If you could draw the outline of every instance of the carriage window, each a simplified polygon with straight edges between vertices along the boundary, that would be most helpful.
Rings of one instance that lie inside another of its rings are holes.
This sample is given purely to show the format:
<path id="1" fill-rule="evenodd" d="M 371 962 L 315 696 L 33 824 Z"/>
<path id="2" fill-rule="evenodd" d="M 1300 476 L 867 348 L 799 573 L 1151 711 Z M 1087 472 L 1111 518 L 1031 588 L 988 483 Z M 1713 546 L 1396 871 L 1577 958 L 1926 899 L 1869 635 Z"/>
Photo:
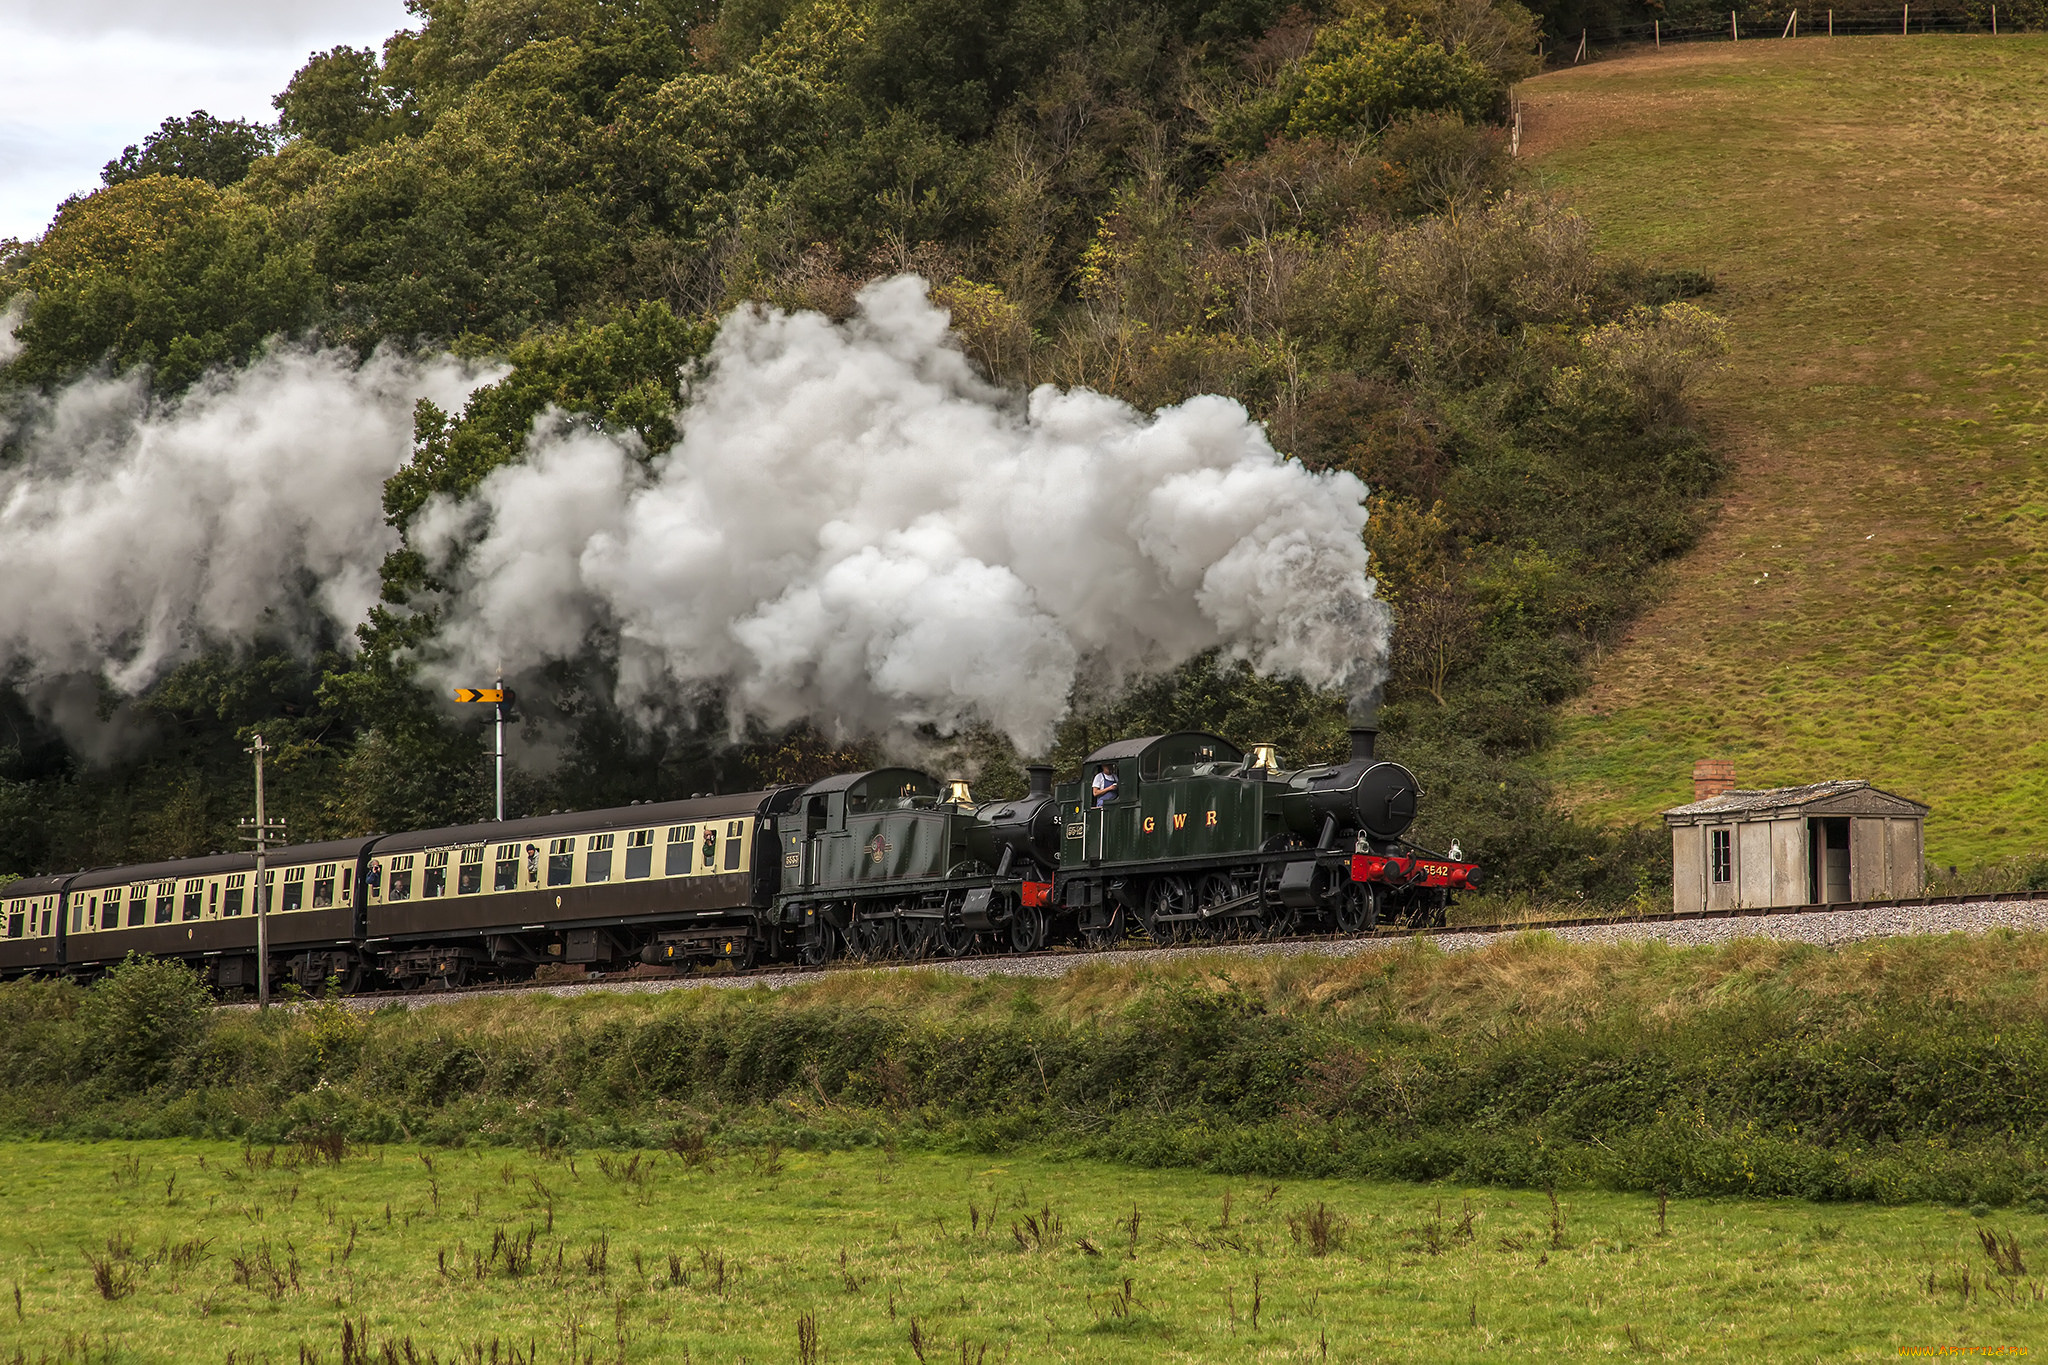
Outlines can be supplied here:
<path id="1" fill-rule="evenodd" d="M 43 910 L 42 921 L 42 935 L 48 937 L 53 931 L 52 917 L 54 913 L 54 902 L 47 902 Z"/>
<path id="2" fill-rule="evenodd" d="M 82 898 L 73 902 L 71 932 L 78 933 L 83 929 L 86 901 Z"/>
<path id="3" fill-rule="evenodd" d="M 313 908 L 326 908 L 334 905 L 335 876 L 336 864 L 319 865 L 314 872 L 311 903 Z"/>
<path id="4" fill-rule="evenodd" d="M 625 879 L 642 879 L 651 876 L 654 831 L 650 829 L 631 832 L 628 837 L 624 874 Z"/>
<path id="5" fill-rule="evenodd" d="M 573 881 L 574 838 L 558 838 L 550 842 L 547 872 L 547 885 L 552 886 L 568 885 Z"/>
<path id="6" fill-rule="evenodd" d="M 496 850 L 493 886 L 495 892 L 515 891 L 518 886 L 518 846 L 514 844 L 500 845 Z"/>
<path id="7" fill-rule="evenodd" d="M 679 826 L 668 829 L 665 874 L 671 876 L 683 875 L 691 872 L 695 847 L 695 826 Z"/>
<path id="8" fill-rule="evenodd" d="M 278 906 L 279 912 L 293 912 L 304 908 L 307 869 L 303 866 L 285 870 L 282 894 Z"/>
<path id="9" fill-rule="evenodd" d="M 473 895 L 481 893 L 484 855 L 484 849 L 481 845 L 463 848 L 460 863 L 457 892 L 461 895 Z"/>
<path id="10" fill-rule="evenodd" d="M 6 923 L 6 936 L 11 939 L 18 939 L 23 937 L 24 924 L 24 915 L 20 903 L 16 902 L 8 908 Z"/>
<path id="11" fill-rule="evenodd" d="M 389 863 L 387 900 L 398 901 L 410 899 L 412 886 L 414 857 L 410 855 L 393 857 Z"/>
<path id="12" fill-rule="evenodd" d="M 145 885 L 136 885 L 128 889 L 127 927 L 139 927 L 147 923 L 149 902 L 149 887 Z"/>
<path id="13" fill-rule="evenodd" d="M 238 917 L 242 913 L 245 890 L 246 874 L 235 874 L 226 880 L 226 892 L 222 906 L 222 917 Z"/>
<path id="14" fill-rule="evenodd" d="M 715 870 L 717 865 L 718 829 L 717 825 L 707 823 L 703 828 L 701 859 L 701 867 L 707 872 Z"/>
<path id="15" fill-rule="evenodd" d="M 174 917 L 177 885 L 173 880 L 157 884 L 155 903 L 154 922 L 158 924 L 170 923 Z"/>
<path id="16" fill-rule="evenodd" d="M 724 866 L 725 870 L 731 871 L 740 869 L 743 850 L 743 832 L 746 821 L 731 821 L 727 827 L 727 839 Z"/>
<path id="17" fill-rule="evenodd" d="M 199 919 L 203 916 L 205 905 L 205 883 L 198 880 L 190 880 L 185 883 L 181 918 L 187 921 Z"/>
<path id="18" fill-rule="evenodd" d="M 353 867 L 343 867 L 341 871 L 341 886 L 340 903 L 344 906 L 350 904 L 352 888 Z"/>
<path id="19" fill-rule="evenodd" d="M 589 836 L 587 840 L 587 851 L 585 869 L 585 882 L 598 883 L 610 880 L 615 835 L 610 834 Z"/>
<path id="20" fill-rule="evenodd" d="M 421 894 L 423 898 L 441 897 L 445 892 L 447 879 L 448 850 L 427 853 L 423 873 Z"/>

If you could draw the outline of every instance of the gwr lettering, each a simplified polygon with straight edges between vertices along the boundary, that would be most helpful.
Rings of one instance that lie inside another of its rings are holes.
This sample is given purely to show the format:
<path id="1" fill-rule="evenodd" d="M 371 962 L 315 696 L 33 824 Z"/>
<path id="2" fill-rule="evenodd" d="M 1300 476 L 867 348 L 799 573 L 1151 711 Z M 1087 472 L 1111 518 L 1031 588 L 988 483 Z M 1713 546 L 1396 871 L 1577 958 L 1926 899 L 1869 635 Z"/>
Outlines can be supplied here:
<path id="1" fill-rule="evenodd" d="M 1185 813 L 1177 813 L 1172 816 L 1173 826 L 1175 830 L 1179 830 L 1185 827 L 1187 816 Z"/>

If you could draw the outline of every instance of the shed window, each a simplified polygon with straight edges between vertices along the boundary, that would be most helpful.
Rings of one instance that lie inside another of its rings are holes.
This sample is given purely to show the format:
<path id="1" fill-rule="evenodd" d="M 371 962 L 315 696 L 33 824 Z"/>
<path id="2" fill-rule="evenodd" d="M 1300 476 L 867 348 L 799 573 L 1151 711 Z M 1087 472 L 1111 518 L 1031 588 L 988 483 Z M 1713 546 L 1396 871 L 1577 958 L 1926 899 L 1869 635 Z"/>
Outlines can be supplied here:
<path id="1" fill-rule="evenodd" d="M 458 879 L 458 894 L 466 896 L 481 894 L 485 847 L 478 845 L 462 849 Z"/>
<path id="2" fill-rule="evenodd" d="M 518 847 L 517 843 L 497 846 L 494 864 L 493 890 L 499 892 L 515 891 L 519 885 Z"/>
<path id="3" fill-rule="evenodd" d="M 1710 831 L 1710 860 L 1712 881 L 1717 884 L 1725 884 L 1732 881 L 1732 830 L 1721 829 Z"/>
<path id="4" fill-rule="evenodd" d="M 570 885 L 573 879 L 573 866 L 575 847 L 575 838 L 559 838 L 550 841 L 547 871 L 547 885 L 552 886 Z"/>
<path id="5" fill-rule="evenodd" d="M 587 843 L 587 851 L 585 871 L 585 882 L 598 883 L 610 880 L 615 836 L 611 834 L 589 836 Z"/>
<path id="6" fill-rule="evenodd" d="M 692 871 L 695 842 L 695 826 L 687 825 L 668 829 L 665 874 L 670 876 L 685 875 Z"/>
<path id="7" fill-rule="evenodd" d="M 648 829 L 629 833 L 625 862 L 624 877 L 628 879 L 644 879 L 651 875 L 654 830 Z"/>

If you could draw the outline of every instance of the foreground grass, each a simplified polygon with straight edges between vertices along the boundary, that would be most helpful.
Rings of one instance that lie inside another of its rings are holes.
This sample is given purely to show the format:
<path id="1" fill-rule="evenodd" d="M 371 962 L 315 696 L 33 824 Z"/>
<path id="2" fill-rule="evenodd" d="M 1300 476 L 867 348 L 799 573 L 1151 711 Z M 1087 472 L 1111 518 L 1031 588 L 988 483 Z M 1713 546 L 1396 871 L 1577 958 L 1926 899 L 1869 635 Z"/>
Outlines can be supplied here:
<path id="1" fill-rule="evenodd" d="M 1721 522 L 1678 567 L 1670 593 L 1606 660 L 1562 729 L 1549 764 L 1584 811 L 1634 820 L 1687 798 L 1693 758 L 1730 755 L 1745 786 L 1860 776 L 1932 804 L 1927 851 L 1936 864 L 1971 864 L 2048 848 L 2048 294 L 2047 130 L 2038 93 L 2048 73 L 2048 35 L 1998 38 L 1863 38 L 1690 47 L 1552 73 L 1523 86 L 1529 141 L 1542 175 L 1581 203 L 1608 245 L 1651 262 L 1712 270 L 1734 350 L 1704 403 L 1736 465 Z"/>
<path id="2" fill-rule="evenodd" d="M 1999 1274 L 1979 1242 L 1989 1224 L 1960 1211 L 1823 1208 L 1793 1202 L 1671 1201 L 1584 1193 L 1559 1196 L 1556 1218 L 1544 1193 L 1324 1181 L 1242 1181 L 1074 1163 L 886 1153 L 552 1154 L 376 1148 L 349 1151 L 166 1143 L 14 1143 L 0 1149 L 0 1270 L 20 1297 L 0 1307 L 0 1357 L 155 1361 L 342 1360 L 345 1333 L 357 1357 L 420 1359 L 798 1361 L 807 1318 L 826 1360 L 1537 1359 L 1632 1354 L 1700 1360 L 1895 1358 L 1903 1347 L 2027 1345 L 2048 1322 L 2040 1280 Z M 2048 1219 L 2022 1213 L 1995 1220 L 2025 1257 L 2048 1261 Z"/>

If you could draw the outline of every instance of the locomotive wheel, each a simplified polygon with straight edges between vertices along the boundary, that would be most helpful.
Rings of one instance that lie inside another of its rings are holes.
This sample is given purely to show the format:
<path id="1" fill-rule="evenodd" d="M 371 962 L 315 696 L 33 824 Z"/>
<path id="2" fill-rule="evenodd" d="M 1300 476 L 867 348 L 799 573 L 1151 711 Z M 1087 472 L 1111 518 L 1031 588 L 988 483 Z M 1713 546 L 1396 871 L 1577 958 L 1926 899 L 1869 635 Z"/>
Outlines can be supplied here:
<path id="1" fill-rule="evenodd" d="M 972 952 L 976 943 L 976 932 L 962 925 L 948 923 L 938 927 L 936 935 L 936 945 L 940 953 L 947 958 L 959 958 Z"/>
<path id="2" fill-rule="evenodd" d="M 1115 947 L 1126 937 L 1127 931 L 1126 917 L 1122 908 L 1118 907 L 1114 911 L 1108 924 L 1084 929 L 1083 936 L 1087 947 L 1097 950 L 1104 950 Z"/>
<path id="3" fill-rule="evenodd" d="M 1300 931 L 1300 912 L 1296 907 L 1284 904 L 1273 904 L 1266 909 L 1262 922 L 1262 932 L 1265 937 L 1274 939 L 1291 937 Z"/>
<path id="4" fill-rule="evenodd" d="M 1225 874 L 1212 872 L 1201 877 L 1197 884 L 1196 905 L 1205 909 L 1235 899 L 1237 890 L 1232 878 Z M 1206 936 L 1217 941 L 1228 941 L 1241 936 L 1244 922 L 1233 916 L 1221 916 L 1197 922 Z"/>
<path id="5" fill-rule="evenodd" d="M 1338 932 L 1346 934 L 1371 933 L 1375 927 L 1378 917 L 1378 896 L 1373 888 L 1356 883 L 1347 883 L 1340 893 L 1334 908 L 1335 926 Z"/>
<path id="6" fill-rule="evenodd" d="M 1009 928 L 1009 945 L 1012 952 L 1021 954 L 1035 951 L 1045 946 L 1048 936 L 1048 922 L 1042 907 L 1020 905 L 1012 916 Z"/>
<path id="7" fill-rule="evenodd" d="M 863 918 L 857 920 L 852 927 L 853 939 L 859 954 L 865 960 L 873 961 L 885 959 L 894 953 L 899 943 L 897 921 L 892 918 Z"/>
<path id="8" fill-rule="evenodd" d="M 1186 926 L 1193 921 L 1162 921 L 1162 916 L 1190 914 L 1193 906 L 1189 885 L 1183 877 L 1168 875 L 1154 880 L 1145 890 L 1144 922 L 1148 936 L 1161 945 L 1171 944 L 1188 935 Z"/>
<path id="9" fill-rule="evenodd" d="M 943 927 L 940 921 L 923 918 L 901 921 L 900 935 L 903 955 L 913 961 L 923 961 L 936 955 Z"/>
<path id="10" fill-rule="evenodd" d="M 797 951 L 797 961 L 799 965 L 809 967 L 821 967 L 831 962 L 836 955 L 838 932 L 829 923 L 820 923 L 817 927 L 817 938 L 800 944 Z"/>

